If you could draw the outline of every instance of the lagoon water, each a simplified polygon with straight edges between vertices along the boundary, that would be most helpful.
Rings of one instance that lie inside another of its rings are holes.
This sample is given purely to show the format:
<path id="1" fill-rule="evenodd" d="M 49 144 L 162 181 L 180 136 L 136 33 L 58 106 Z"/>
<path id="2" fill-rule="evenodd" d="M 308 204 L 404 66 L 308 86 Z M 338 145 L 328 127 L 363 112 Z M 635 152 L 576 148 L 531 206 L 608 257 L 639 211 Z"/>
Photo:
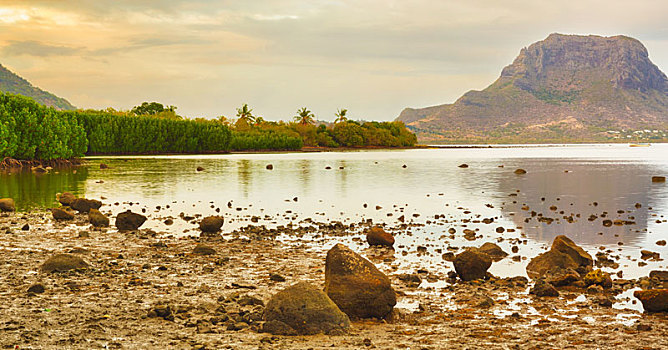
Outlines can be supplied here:
<path id="1" fill-rule="evenodd" d="M 323 223 L 340 222 L 347 224 L 370 220 L 387 226 L 397 237 L 396 267 L 401 270 L 430 269 L 448 269 L 452 266 L 441 258 L 441 253 L 468 246 L 478 246 L 487 241 L 496 242 L 508 253 L 515 244 L 524 260 L 516 262 L 508 258 L 493 265 L 490 272 L 503 276 L 522 275 L 529 259 L 548 247 L 555 236 L 565 234 L 593 254 L 599 250 L 607 250 L 611 256 L 619 257 L 620 267 L 625 278 L 645 276 L 649 270 L 667 267 L 665 261 L 648 261 L 647 266 L 638 266 L 641 248 L 659 252 L 662 258 L 668 257 L 667 247 L 656 245 L 656 241 L 668 239 L 668 183 L 651 183 L 651 176 L 668 176 L 668 145 L 660 144 L 635 148 L 620 144 L 608 145 L 582 145 L 351 151 L 343 152 L 157 156 L 90 157 L 86 165 L 75 170 L 62 169 L 40 176 L 28 172 L 0 173 L 0 197 L 14 197 L 20 209 L 26 210 L 56 206 L 55 193 L 67 191 L 90 198 L 105 198 L 103 212 L 117 213 L 129 209 L 138 212 L 145 210 L 150 219 L 145 227 L 176 236 L 196 233 L 195 224 L 177 218 L 182 212 L 186 216 L 216 214 L 217 207 L 226 219 L 225 232 L 249 225 L 304 225 L 307 218 Z M 361 250 L 365 248 L 360 232 L 347 237 L 324 237 L 316 233 L 309 237 L 281 237 L 285 241 L 303 245 L 308 249 L 325 249 L 335 241 L 341 241 Z M 631 225 L 603 227 L 602 219 L 634 221 Z M 477 230 L 478 239 L 470 241 L 463 238 L 463 229 Z M 170 216 L 177 217 L 175 225 L 165 226 L 161 221 Z M 401 215 L 410 226 L 399 229 Z M 513 173 L 518 167 L 527 170 L 523 176 Z M 496 227 L 516 230 L 497 234 Z M 540 216 L 553 219 L 551 223 L 537 221 Z M 109 169 L 100 170 L 99 163 L 109 164 Z M 457 231 L 453 237 L 447 232 L 451 227 Z M 486 218 L 494 220 L 488 224 L 479 222 Z M 250 222 L 253 216 L 258 216 L 258 223 Z M 273 170 L 266 170 L 266 164 L 273 164 Z M 598 217 L 592 221 L 588 220 L 591 214 Z M 469 168 L 458 168 L 464 162 Z M 197 173 L 199 165 L 206 170 Z M 402 251 L 409 253 L 402 259 Z"/>

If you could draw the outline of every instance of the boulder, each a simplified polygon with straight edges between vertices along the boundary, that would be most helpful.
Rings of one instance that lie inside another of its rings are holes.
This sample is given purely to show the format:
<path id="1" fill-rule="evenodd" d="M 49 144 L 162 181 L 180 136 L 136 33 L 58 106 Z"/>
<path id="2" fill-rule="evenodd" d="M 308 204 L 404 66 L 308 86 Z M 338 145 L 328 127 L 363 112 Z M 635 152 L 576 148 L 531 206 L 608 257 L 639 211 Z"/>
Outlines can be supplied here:
<path id="1" fill-rule="evenodd" d="M 593 263 L 592 257 L 585 251 L 565 236 L 561 235 L 556 237 L 550 250 L 535 257 L 530 261 L 526 268 L 527 273 L 531 279 L 535 279 L 539 277 L 544 276 L 550 271 L 554 269 L 571 269 L 575 270 L 582 275 L 591 270 Z"/>
<path id="2" fill-rule="evenodd" d="M 325 292 L 343 312 L 352 318 L 385 318 L 390 314 L 396 302 L 396 295 L 387 276 L 381 272 L 369 261 L 342 244 L 337 244 L 328 251 L 326 259 L 325 280 Z"/>
<path id="3" fill-rule="evenodd" d="M 374 246 L 383 246 L 392 247 L 395 242 L 395 240 L 393 236 L 380 227 L 373 227 L 366 233 L 366 238 L 369 245 Z"/>
<path id="4" fill-rule="evenodd" d="M 27 291 L 28 293 L 39 294 L 44 293 L 45 291 L 45 286 L 39 283 L 37 283 L 30 286 Z"/>
<path id="5" fill-rule="evenodd" d="M 95 227 L 108 227 L 110 222 L 108 218 L 98 210 L 96 209 L 90 209 L 89 213 L 88 214 L 89 222 Z"/>
<path id="6" fill-rule="evenodd" d="M 325 292 L 306 282 L 300 282 L 281 291 L 274 295 L 267 304 L 264 313 L 264 319 L 263 332 L 279 335 L 307 335 L 321 333 L 335 335 L 346 333 L 350 326 L 350 318 L 338 308 Z"/>
<path id="7" fill-rule="evenodd" d="M 535 283 L 533 289 L 532 287 L 529 293 L 536 296 L 541 297 L 554 297 L 559 296 L 559 293 L 553 285 L 542 279 L 538 279 Z"/>
<path id="8" fill-rule="evenodd" d="M 74 219 L 74 214 L 71 212 L 64 209 L 58 208 L 53 208 L 55 209 L 51 209 L 52 214 L 54 219 L 59 221 L 62 220 L 70 220 Z"/>
<path id="9" fill-rule="evenodd" d="M 479 248 L 478 249 L 492 258 L 492 260 L 497 261 L 501 260 L 509 254 L 504 251 L 497 245 L 493 243 L 489 242 L 488 242 L 486 243 L 485 243 Z"/>
<path id="10" fill-rule="evenodd" d="M 118 229 L 122 231 L 130 231 L 137 230 L 147 219 L 146 217 L 140 214 L 134 213 L 129 210 L 128 211 L 118 214 L 116 220 L 115 224 Z"/>
<path id="11" fill-rule="evenodd" d="M 644 310 L 647 312 L 668 312 L 668 289 L 655 289 L 651 290 L 640 290 L 634 292 L 634 297 L 640 300 L 643 305 Z"/>
<path id="12" fill-rule="evenodd" d="M 515 170 L 514 173 L 519 175 L 526 174 L 527 172 L 526 170 L 519 168 Z"/>
<path id="13" fill-rule="evenodd" d="M 202 232 L 209 233 L 215 233 L 219 231 L 223 225 L 225 219 L 221 216 L 210 216 L 206 217 L 200 222 L 199 227 Z"/>
<path id="14" fill-rule="evenodd" d="M 586 286 L 596 285 L 600 286 L 604 288 L 612 288 L 612 280 L 609 274 L 599 269 L 590 272 L 586 274 L 584 278 L 584 282 Z"/>
<path id="15" fill-rule="evenodd" d="M 58 254 L 51 257 L 41 265 L 41 270 L 45 272 L 66 272 L 71 270 L 80 269 L 88 269 L 88 264 L 84 260 L 74 255 L 68 254 Z"/>
<path id="16" fill-rule="evenodd" d="M 82 198 L 77 198 L 71 202 L 70 207 L 75 210 L 81 213 L 88 213 L 92 209 L 99 209 L 102 205 L 101 201 Z"/>
<path id="17" fill-rule="evenodd" d="M 657 279 L 660 281 L 664 282 L 668 281 L 668 271 L 666 270 L 654 270 L 649 273 L 649 278 L 652 279 Z"/>
<path id="18" fill-rule="evenodd" d="M 462 163 L 464 164 L 461 164 L 457 167 L 462 168 L 467 168 L 469 167 L 468 164 Z"/>
<path id="19" fill-rule="evenodd" d="M 666 182 L 666 177 L 664 176 L 653 176 L 651 181 L 655 183 Z"/>
<path id="20" fill-rule="evenodd" d="M 477 248 L 470 248 L 455 256 L 453 263 L 455 270 L 460 279 L 467 281 L 482 279 L 486 276 L 487 271 L 492 264 L 492 260 L 490 256 L 484 253 Z"/>
<path id="21" fill-rule="evenodd" d="M 207 245 L 199 243 L 193 250 L 193 254 L 202 255 L 215 255 L 216 253 L 215 249 Z"/>
<path id="22" fill-rule="evenodd" d="M 61 194 L 60 194 L 57 199 L 63 206 L 70 206 L 75 199 L 76 201 L 76 195 L 75 197 L 72 193 L 66 192 Z"/>
<path id="23" fill-rule="evenodd" d="M 578 272 L 571 268 L 562 268 L 558 267 L 549 270 L 546 274 L 546 281 L 556 287 L 565 286 L 570 285 L 577 281 L 581 281 L 581 276 Z"/>
<path id="24" fill-rule="evenodd" d="M 15 211 L 15 203 L 13 199 L 11 198 L 4 198 L 0 199 L 0 212 L 11 212 Z"/>

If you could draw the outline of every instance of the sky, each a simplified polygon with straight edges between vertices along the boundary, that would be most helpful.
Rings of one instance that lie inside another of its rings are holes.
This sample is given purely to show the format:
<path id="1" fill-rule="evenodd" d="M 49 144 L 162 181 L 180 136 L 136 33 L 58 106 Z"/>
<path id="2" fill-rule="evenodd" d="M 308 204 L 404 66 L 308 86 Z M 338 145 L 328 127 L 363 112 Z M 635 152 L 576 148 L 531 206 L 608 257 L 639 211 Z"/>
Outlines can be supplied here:
<path id="1" fill-rule="evenodd" d="M 233 117 L 236 109 L 246 102 L 259 115 L 268 120 L 286 120 L 292 118 L 298 108 L 307 107 L 321 120 L 333 120 L 337 108 L 348 108 L 351 119 L 394 120 L 405 107 L 423 107 L 453 102 L 466 91 L 483 89 L 498 77 L 503 67 L 511 63 L 522 48 L 547 37 L 550 33 L 612 35 L 624 34 L 639 39 L 648 49 L 651 61 L 668 73 L 668 0 L 573 0 L 552 1 L 530 0 L 239 0 L 66 0 L 0 0 L 0 63 L 37 86 L 66 99 L 79 108 L 112 108 L 126 110 L 146 100 L 177 106 L 179 114 L 190 117 Z"/>

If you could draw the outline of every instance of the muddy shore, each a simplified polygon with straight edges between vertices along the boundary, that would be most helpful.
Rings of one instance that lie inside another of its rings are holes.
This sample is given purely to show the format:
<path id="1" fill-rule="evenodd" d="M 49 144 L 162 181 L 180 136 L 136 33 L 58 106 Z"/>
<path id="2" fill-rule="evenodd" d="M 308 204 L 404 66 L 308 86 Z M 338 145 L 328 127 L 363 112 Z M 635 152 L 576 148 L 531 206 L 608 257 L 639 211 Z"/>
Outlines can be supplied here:
<path id="1" fill-rule="evenodd" d="M 259 332 L 263 305 L 274 293 L 299 281 L 308 281 L 323 286 L 326 248 L 309 250 L 297 237 L 289 243 L 275 239 L 277 234 L 263 235 L 260 229 L 214 236 L 178 238 L 146 230 L 124 233 L 109 229 L 91 229 L 85 215 L 77 215 L 74 221 L 65 223 L 53 221 L 49 212 L 3 214 L 0 218 L 0 347 L 10 349 L 70 348 L 75 349 L 107 348 L 242 349 L 354 349 L 367 348 L 390 349 L 455 349 L 496 348 L 541 349 L 545 348 L 624 349 L 660 349 L 668 347 L 668 317 L 665 313 L 645 314 L 632 310 L 622 310 L 603 305 L 600 295 L 586 294 L 581 290 L 563 291 L 559 298 L 538 298 L 528 294 L 530 285 L 520 278 L 465 282 L 448 278 L 446 270 L 433 273 L 418 270 L 417 279 L 394 273 L 391 262 L 402 257 L 400 253 L 383 248 L 366 248 L 363 254 L 389 276 L 398 295 L 399 302 L 391 319 L 354 321 L 349 334 L 340 336 L 275 336 Z M 40 264 L 56 253 L 69 253 L 79 256 L 90 265 L 90 269 L 61 273 L 40 272 Z M 216 251 L 211 255 L 194 255 L 193 250 L 198 243 L 204 243 Z M 633 281 L 613 286 L 620 292 L 634 288 Z M 27 292 L 36 283 L 44 287 L 44 293 Z M 170 315 L 155 317 L 166 309 Z"/>

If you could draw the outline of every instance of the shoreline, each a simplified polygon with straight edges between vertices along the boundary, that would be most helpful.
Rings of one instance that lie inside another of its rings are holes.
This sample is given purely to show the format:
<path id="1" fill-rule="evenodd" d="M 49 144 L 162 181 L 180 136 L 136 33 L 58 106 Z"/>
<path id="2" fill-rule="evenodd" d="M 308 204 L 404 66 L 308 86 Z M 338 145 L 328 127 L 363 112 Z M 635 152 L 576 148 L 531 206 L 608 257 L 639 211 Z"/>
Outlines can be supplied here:
<path id="1" fill-rule="evenodd" d="M 179 237 L 146 229 L 119 233 L 113 228 L 89 228 L 87 215 L 77 214 L 72 222 L 55 222 L 47 211 L 0 214 L 0 257 L 0 280 L 4 281 L 0 302 L 9 306 L 0 310 L 1 347 L 10 348 L 170 348 L 203 349 L 229 347 L 237 349 L 310 349 L 317 348 L 357 349 L 371 345 L 381 349 L 460 349 L 485 347 L 546 348 L 664 348 L 668 346 L 668 313 L 641 314 L 636 311 L 620 310 L 600 304 L 603 296 L 568 287 L 563 287 L 559 298 L 539 298 L 528 294 L 531 283 L 522 278 L 495 278 L 467 282 L 449 278 L 447 271 L 424 271 L 406 275 L 392 269 L 390 262 L 401 259 L 400 251 L 365 246 L 360 252 L 390 278 L 399 302 L 389 320 L 356 320 L 346 335 L 278 336 L 258 332 L 263 307 L 256 302 L 249 303 L 243 300 L 259 300 L 265 304 L 274 293 L 300 281 L 308 281 L 321 288 L 324 278 L 325 255 L 329 245 L 314 249 L 303 249 L 316 242 L 303 237 L 303 230 L 288 228 L 270 231 L 258 226 L 250 226 L 220 235 Z M 81 257 L 90 265 L 90 269 L 59 273 L 42 273 L 38 268 L 50 255 L 66 252 Z M 336 242 L 349 232 L 347 228 L 334 226 L 316 231 Z M 151 309 L 169 307 L 174 315 L 170 320 L 150 316 Z M 196 255 L 193 250 L 200 242 L 215 250 L 212 255 Z M 27 288 L 39 283 L 45 287 L 45 293 L 29 293 Z M 271 278 L 272 273 L 286 278 L 284 283 Z M 628 290 L 628 285 L 615 282 L 614 287 Z M 278 236 L 289 236 L 289 240 L 278 240 Z"/>

